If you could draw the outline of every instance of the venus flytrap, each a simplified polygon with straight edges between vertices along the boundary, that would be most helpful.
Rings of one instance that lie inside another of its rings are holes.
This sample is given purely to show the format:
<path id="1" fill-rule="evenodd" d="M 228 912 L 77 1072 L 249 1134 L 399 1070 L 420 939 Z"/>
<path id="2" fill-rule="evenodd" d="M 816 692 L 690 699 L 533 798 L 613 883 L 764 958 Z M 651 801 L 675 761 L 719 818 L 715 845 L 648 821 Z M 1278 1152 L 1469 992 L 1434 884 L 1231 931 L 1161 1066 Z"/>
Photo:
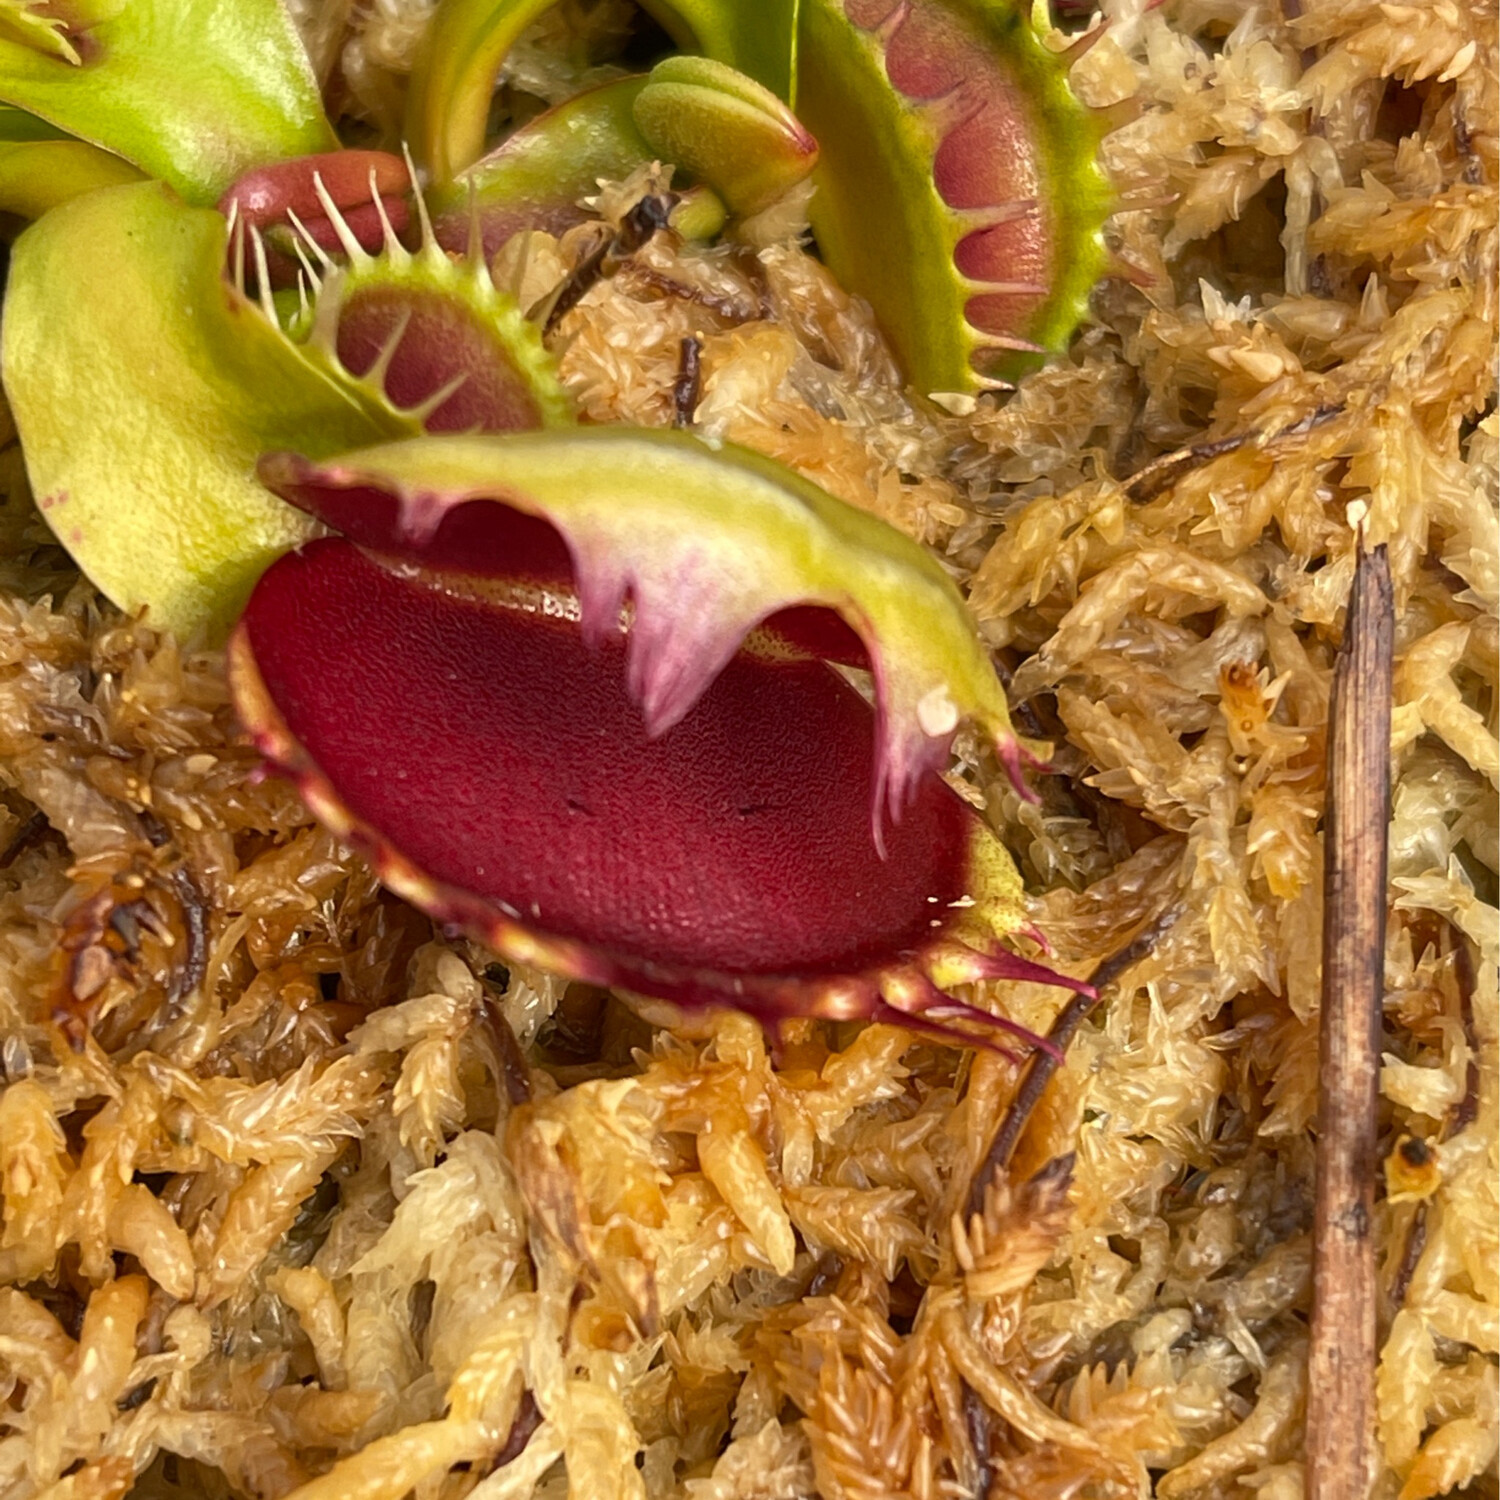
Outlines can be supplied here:
<path id="1" fill-rule="evenodd" d="M 960 718 L 979 723 L 1004 759 L 1017 754 L 1001 691 L 952 584 L 920 547 L 757 454 L 671 432 L 578 428 L 488 437 L 424 437 L 320 464 L 289 454 L 262 461 L 263 482 L 342 536 L 315 542 L 270 568 L 257 587 L 230 646 L 230 682 L 240 714 L 266 759 L 293 778 L 319 819 L 370 854 L 386 883 L 434 917 L 469 930 L 510 959 L 692 1005 L 734 1005 L 766 1019 L 893 1017 L 957 1040 L 991 1041 L 1010 1024 L 938 988 L 998 976 L 1065 982 L 1002 946 L 1027 924 L 1016 868 L 987 826 L 936 774 Z M 834 670 L 834 662 L 867 666 L 877 687 L 874 709 Z"/>
<path id="2" fill-rule="evenodd" d="M 1102 226 L 1109 195 L 1095 156 L 1103 127 L 1067 88 L 1067 60 L 1046 46 L 1045 6 L 1035 13 L 1024 0 L 801 0 L 797 110 L 823 147 L 811 217 L 821 253 L 842 284 L 869 299 L 911 382 L 924 392 L 972 392 L 1038 364 L 1046 352 L 1061 349 L 1086 312 L 1088 295 L 1103 270 Z"/>
<path id="3" fill-rule="evenodd" d="M 940 777 L 954 731 L 970 722 L 1015 775 L 1022 757 L 994 671 L 945 572 L 923 549 L 765 457 L 676 433 L 577 427 L 540 331 L 489 277 L 489 256 L 519 227 L 567 228 L 598 184 L 663 159 L 689 183 L 671 225 L 687 237 L 761 211 L 815 171 L 819 248 L 850 289 L 870 298 L 919 389 L 978 389 L 1002 358 L 1066 338 L 1097 268 L 1094 134 L 1030 18 L 1004 0 L 786 0 L 755 8 L 719 0 L 658 0 L 648 7 L 679 43 L 701 52 L 568 100 L 484 154 L 489 97 L 506 51 L 546 0 L 442 0 L 411 88 L 411 142 L 437 217 L 404 162 L 384 153 L 338 149 L 287 19 L 270 0 L 204 7 L 178 0 L 94 0 L 65 19 L 11 5 L 0 19 L 0 97 L 52 123 L 12 119 L 9 190 L 20 211 L 45 215 L 17 241 L 3 320 L 4 375 L 34 489 L 59 538 L 111 600 L 182 636 L 231 637 L 230 681 L 242 722 L 329 828 L 367 848 L 388 883 L 439 920 L 466 928 L 514 959 L 687 1004 L 733 1004 L 766 1018 L 895 1016 L 952 1040 L 991 1041 L 1011 1024 L 944 990 L 996 976 L 1067 983 L 1005 946 L 1029 929 L 1015 866 L 992 832 Z M 49 185 L 44 146 L 74 150 Z M 873 707 L 841 673 L 870 673 Z M 142 170 L 162 180 L 89 189 Z"/>

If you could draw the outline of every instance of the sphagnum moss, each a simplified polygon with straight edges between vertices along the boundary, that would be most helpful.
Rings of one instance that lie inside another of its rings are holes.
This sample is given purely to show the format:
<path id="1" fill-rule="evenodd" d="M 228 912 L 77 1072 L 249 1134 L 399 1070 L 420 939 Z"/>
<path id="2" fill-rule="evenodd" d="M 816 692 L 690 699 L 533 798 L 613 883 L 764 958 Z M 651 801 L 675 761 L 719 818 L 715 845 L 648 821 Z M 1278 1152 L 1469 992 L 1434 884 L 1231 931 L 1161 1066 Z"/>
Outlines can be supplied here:
<path id="1" fill-rule="evenodd" d="M 1105 282 L 1068 357 L 962 417 L 909 398 L 867 314 L 791 242 L 748 255 L 659 244 L 591 292 L 557 330 L 562 379 L 591 416 L 665 422 L 683 336 L 702 342 L 701 431 L 759 448 L 919 537 L 955 570 L 1058 773 L 1024 806 L 979 747 L 962 745 L 961 781 L 1008 832 L 1061 967 L 1084 973 L 1177 899 L 1185 912 L 1081 1032 L 977 1225 L 952 1222 L 1017 1077 L 1010 1063 L 924 1045 L 891 1027 L 793 1030 L 774 1057 L 750 1022 L 669 1020 L 440 939 L 316 827 L 234 736 L 219 663 L 122 619 L 72 576 L 32 511 L 16 447 L 6 449 L 0 717 L 6 859 L 0 878 L 0 1176 L 8 1401 L 0 1473 L 16 1495 L 86 1496 L 404 1494 L 422 1473 L 438 1493 L 738 1496 L 929 1494 L 943 1481 L 1000 1494 L 1301 1495 L 1325 698 L 1354 556 L 1349 505 L 1390 549 L 1398 615 L 1382 1138 L 1380 1493 L 1410 1498 L 1493 1486 L 1496 1273 L 1495 552 L 1495 65 L 1491 19 L 1478 7 L 1391 8 L 1339 0 L 1282 19 L 1123 7 L 1072 76 L 1089 103 L 1143 105 L 1104 147 L 1121 203 L 1108 234 L 1137 276 Z M 351 18 L 349 94 L 377 126 L 421 21 L 390 9 Z M 66 982 L 96 1018 L 79 1052 L 46 1021 Z M 1057 992 L 1008 986 L 1009 1013 L 1045 1031 Z M 576 232 L 534 245 L 524 275 L 582 254 Z M 530 1102 L 512 1102 L 502 1027 L 519 1041 Z"/>

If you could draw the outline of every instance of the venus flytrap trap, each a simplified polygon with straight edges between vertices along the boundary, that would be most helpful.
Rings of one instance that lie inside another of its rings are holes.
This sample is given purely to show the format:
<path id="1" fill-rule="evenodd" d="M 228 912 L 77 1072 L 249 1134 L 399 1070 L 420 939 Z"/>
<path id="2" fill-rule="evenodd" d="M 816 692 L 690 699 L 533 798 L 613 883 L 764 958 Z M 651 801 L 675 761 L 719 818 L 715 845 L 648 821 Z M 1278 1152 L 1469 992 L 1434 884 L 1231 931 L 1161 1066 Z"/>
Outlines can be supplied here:
<path id="1" fill-rule="evenodd" d="M 17 143 L 66 128 L 80 157 L 50 198 L 21 154 L 17 178 L 46 216 L 17 242 L 3 324 L 6 382 L 37 496 L 59 537 L 112 601 L 184 636 L 232 634 L 229 677 L 241 720 L 326 826 L 370 852 L 386 882 L 438 920 L 468 929 L 511 958 L 690 1005 L 736 1005 L 763 1017 L 894 1018 L 953 1040 L 988 1042 L 1013 1025 L 945 990 L 1003 976 L 1072 985 L 1005 946 L 1030 931 L 1015 867 L 994 833 L 940 777 L 959 724 L 972 724 L 1016 777 L 1022 757 L 996 676 L 948 575 L 921 547 L 761 455 L 677 433 L 577 426 L 541 331 L 490 278 L 489 257 L 519 228 L 566 229 L 600 184 L 661 160 L 687 184 L 671 226 L 705 238 L 769 207 L 815 171 L 819 244 L 848 287 L 870 298 L 919 389 L 973 389 L 994 372 L 986 360 L 1065 338 L 1097 269 L 1098 188 L 1089 125 L 1031 19 L 1006 2 L 812 0 L 763 12 L 714 0 L 648 6 L 679 42 L 702 52 L 584 93 L 529 122 L 485 156 L 485 122 L 497 69 L 542 0 L 442 0 L 411 86 L 409 124 L 417 167 L 383 152 L 338 150 L 280 10 L 181 21 L 197 83 L 232 70 L 252 31 L 267 40 L 214 130 L 196 100 L 145 109 L 141 89 L 166 62 L 139 58 L 142 37 L 181 7 L 134 2 L 81 26 L 44 24 L 28 11 L 0 44 L 0 94 L 56 125 L 17 124 Z M 104 246 L 113 276 L 89 303 L 74 295 Z M 141 169 L 165 180 L 87 191 L 92 179 Z M 873 707 L 838 669 L 870 673 Z"/>
<path id="2" fill-rule="evenodd" d="M 933 981 L 1055 977 L 1000 946 L 1026 922 L 1017 872 L 990 830 L 936 773 L 960 716 L 981 724 L 1005 757 L 1016 753 L 1002 695 L 951 583 L 920 547 L 757 455 L 672 432 L 582 428 L 496 437 L 422 438 L 320 464 L 286 454 L 264 459 L 260 476 L 276 492 L 340 533 L 278 562 L 259 583 L 230 646 L 230 682 L 240 714 L 266 758 L 293 778 L 320 819 L 371 854 L 385 881 L 434 917 L 477 933 L 504 956 L 693 1005 L 735 1005 L 766 1018 L 897 1016 L 955 1038 L 987 1039 L 1009 1023 L 943 993 Z M 868 665 L 878 687 L 874 710 L 831 666 L 828 657 Z"/>
<path id="3" fill-rule="evenodd" d="M 634 104 L 634 119 L 652 151 L 712 185 L 735 215 L 752 216 L 781 198 L 814 170 L 818 157 L 818 142 L 769 89 L 727 65 L 708 58 L 676 57 L 663 61 L 652 72 Z"/>
<path id="4" fill-rule="evenodd" d="M 421 242 L 414 253 L 402 246 L 380 197 L 371 200 L 381 237 L 378 254 L 371 254 L 315 172 L 312 184 L 326 223 L 344 258 L 336 264 L 312 235 L 305 236 L 322 268 L 305 267 L 314 294 L 287 322 L 288 336 L 299 352 L 339 381 L 355 380 L 370 399 L 423 432 L 498 431 L 571 423 L 572 411 L 538 327 L 527 319 L 511 296 L 496 289 L 481 252 L 452 258 L 439 247 L 421 199 L 416 200 Z"/>
<path id="5" fill-rule="evenodd" d="M 1105 261 L 1100 231 L 1108 206 L 1107 186 L 1095 158 L 1104 128 L 1068 90 L 1066 59 L 1046 47 L 1045 4 L 1034 12 L 1021 0 L 801 0 L 796 109 L 823 147 L 811 217 L 820 252 L 841 283 L 869 299 L 911 382 L 922 392 L 973 392 L 1037 365 L 1045 353 L 1061 349 L 1082 318 Z"/>
<path id="6" fill-rule="evenodd" d="M 324 455 L 419 428 L 305 358 L 272 321 L 224 275 L 229 226 L 215 211 L 187 207 L 161 183 L 141 183 L 89 193 L 49 213 L 16 242 L 4 305 L 3 348 L 6 392 L 21 438 L 32 489 L 46 518 L 80 566 L 113 602 L 187 638 L 206 632 L 222 636 L 237 616 L 257 576 L 275 557 L 312 534 L 306 519 L 268 494 L 254 479 L 254 461 L 269 447 L 301 443 Z M 91 275 L 104 254 L 110 275 Z M 94 289 L 87 299 L 77 293 L 86 280 Z"/>

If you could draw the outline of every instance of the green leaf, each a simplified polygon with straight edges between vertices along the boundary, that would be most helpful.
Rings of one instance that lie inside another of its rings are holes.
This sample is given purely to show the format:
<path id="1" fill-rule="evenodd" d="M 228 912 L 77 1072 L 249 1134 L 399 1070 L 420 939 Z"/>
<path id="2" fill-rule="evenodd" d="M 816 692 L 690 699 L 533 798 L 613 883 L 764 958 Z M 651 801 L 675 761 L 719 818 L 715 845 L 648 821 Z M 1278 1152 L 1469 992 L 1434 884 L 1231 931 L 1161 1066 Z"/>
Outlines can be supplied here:
<path id="1" fill-rule="evenodd" d="M 127 162 L 84 142 L 72 138 L 44 121 L 21 110 L 0 106 L 0 210 L 33 220 L 63 202 L 96 188 L 138 181 L 142 175 Z"/>
<path id="2" fill-rule="evenodd" d="M 307 519 L 266 492 L 254 479 L 256 458 L 267 449 L 292 445 L 325 455 L 413 430 L 331 373 L 318 370 L 223 276 L 227 224 L 217 212 L 186 208 L 161 184 L 145 183 L 95 191 L 58 208 L 24 233 L 14 247 L 0 340 L 6 390 L 21 438 L 33 492 L 54 531 L 91 579 L 117 604 L 183 636 L 223 634 L 237 616 L 257 576 L 276 556 L 310 534 Z"/>
<path id="3" fill-rule="evenodd" d="M 174 186 L 189 203 L 212 204 L 241 172 L 267 161 L 328 150 L 337 145 L 299 36 L 279 0 L 81 0 L 66 11 L 67 26 L 40 33 L 34 27 L 0 26 L 0 100 L 36 114 L 64 131 L 114 153 Z M 47 34 L 64 39 L 77 62 L 44 41 Z"/>
<path id="4" fill-rule="evenodd" d="M 499 67 L 519 36 L 532 21 L 552 7 L 556 0 L 442 0 L 428 29 L 408 87 L 406 125 L 408 143 L 418 165 L 427 171 L 435 185 L 445 185 L 484 154 L 486 124 Z"/>

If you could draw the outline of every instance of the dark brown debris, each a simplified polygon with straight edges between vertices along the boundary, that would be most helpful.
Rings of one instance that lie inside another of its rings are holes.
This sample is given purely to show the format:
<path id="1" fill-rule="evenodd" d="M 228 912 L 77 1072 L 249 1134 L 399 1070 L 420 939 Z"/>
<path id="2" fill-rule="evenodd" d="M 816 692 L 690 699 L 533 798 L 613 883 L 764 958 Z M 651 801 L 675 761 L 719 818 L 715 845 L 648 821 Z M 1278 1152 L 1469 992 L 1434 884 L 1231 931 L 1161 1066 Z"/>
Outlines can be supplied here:
<path id="1" fill-rule="evenodd" d="M 544 335 L 552 333 L 557 325 L 599 281 L 611 275 L 631 255 L 641 248 L 660 230 L 666 227 L 671 213 L 678 200 L 672 193 L 647 194 L 626 213 L 617 232 L 603 236 L 571 272 L 555 295 L 543 326 Z"/>
<path id="2" fill-rule="evenodd" d="M 680 340 L 678 372 L 673 387 L 673 426 L 679 428 L 691 427 L 702 394 L 701 341 L 694 335 Z"/>
<path id="3" fill-rule="evenodd" d="M 486 993 L 483 999 L 479 1015 L 479 1023 L 493 1055 L 493 1067 L 496 1078 L 512 1107 L 528 1103 L 533 1095 L 528 1066 L 518 1041 L 498 1002 Z"/>
<path id="4" fill-rule="evenodd" d="M 0 854 L 0 869 L 8 868 L 18 858 L 41 841 L 50 830 L 50 823 L 41 810 L 32 812 L 24 821 Z"/>

